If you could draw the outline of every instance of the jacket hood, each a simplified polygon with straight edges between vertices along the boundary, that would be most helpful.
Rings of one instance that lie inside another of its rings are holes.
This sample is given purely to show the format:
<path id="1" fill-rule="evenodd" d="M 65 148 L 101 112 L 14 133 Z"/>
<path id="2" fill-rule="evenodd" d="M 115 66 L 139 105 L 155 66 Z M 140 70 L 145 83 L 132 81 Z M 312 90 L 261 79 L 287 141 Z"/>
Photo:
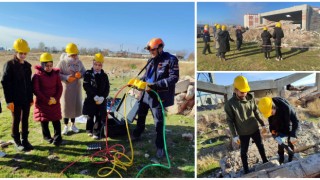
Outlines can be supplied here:
<path id="1" fill-rule="evenodd" d="M 43 71 L 44 73 L 44 71 L 41 65 L 35 65 L 35 67 L 34 67 L 37 71 L 36 70 L 36 74 L 41 74 Z M 60 71 L 60 69 L 58 68 L 54 68 L 53 67 L 52 72 L 59 73 Z"/>

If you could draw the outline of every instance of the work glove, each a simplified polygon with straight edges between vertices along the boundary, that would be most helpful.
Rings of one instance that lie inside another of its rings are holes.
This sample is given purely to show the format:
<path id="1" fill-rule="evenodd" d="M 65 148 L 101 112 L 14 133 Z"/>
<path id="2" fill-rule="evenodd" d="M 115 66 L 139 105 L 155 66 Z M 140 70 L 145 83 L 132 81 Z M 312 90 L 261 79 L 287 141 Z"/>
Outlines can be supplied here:
<path id="1" fill-rule="evenodd" d="M 292 137 L 291 136 L 290 141 L 293 145 L 297 143 L 298 141 L 298 139 L 294 137 Z"/>
<path id="2" fill-rule="evenodd" d="M 240 141 L 239 136 L 235 136 L 237 137 L 233 137 L 233 142 L 239 145 L 240 145 Z"/>
<path id="3" fill-rule="evenodd" d="M 146 90 L 148 92 L 150 92 L 152 90 L 156 90 L 156 84 L 154 83 L 147 83 Z"/>
<path id="4" fill-rule="evenodd" d="M 275 139 L 279 145 L 282 145 L 283 143 L 283 141 L 281 137 L 279 136 L 278 135 Z"/>
<path id="5" fill-rule="evenodd" d="M 80 72 L 76 72 L 75 74 L 75 78 L 80 79 L 82 76 Z"/>
<path id="6" fill-rule="evenodd" d="M 76 78 L 70 75 L 69 75 L 67 79 L 67 82 L 71 83 L 75 81 L 76 79 Z"/>
<path id="7" fill-rule="evenodd" d="M 104 100 L 104 97 L 100 96 L 98 100 L 98 104 L 102 104 Z"/>
<path id="8" fill-rule="evenodd" d="M 94 101 L 98 101 L 99 100 L 99 96 L 96 95 L 94 98 Z"/>
<path id="9" fill-rule="evenodd" d="M 56 104 L 56 101 L 54 97 L 50 97 L 49 104 L 48 102 L 49 105 Z"/>
<path id="10" fill-rule="evenodd" d="M 267 129 L 264 125 L 261 130 L 261 134 L 266 134 L 267 133 Z"/>
<path id="11" fill-rule="evenodd" d="M 7 106 L 7 107 L 13 114 L 14 110 L 14 103 L 8 103 Z"/>

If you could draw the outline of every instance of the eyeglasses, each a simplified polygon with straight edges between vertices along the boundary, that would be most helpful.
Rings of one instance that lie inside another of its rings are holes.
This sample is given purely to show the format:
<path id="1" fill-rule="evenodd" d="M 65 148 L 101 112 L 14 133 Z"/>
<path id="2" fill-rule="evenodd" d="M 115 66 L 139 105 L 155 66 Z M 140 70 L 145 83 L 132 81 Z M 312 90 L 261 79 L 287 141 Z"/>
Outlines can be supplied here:
<path id="1" fill-rule="evenodd" d="M 156 48 L 152 49 L 149 49 L 149 51 L 154 51 L 158 49 Z"/>

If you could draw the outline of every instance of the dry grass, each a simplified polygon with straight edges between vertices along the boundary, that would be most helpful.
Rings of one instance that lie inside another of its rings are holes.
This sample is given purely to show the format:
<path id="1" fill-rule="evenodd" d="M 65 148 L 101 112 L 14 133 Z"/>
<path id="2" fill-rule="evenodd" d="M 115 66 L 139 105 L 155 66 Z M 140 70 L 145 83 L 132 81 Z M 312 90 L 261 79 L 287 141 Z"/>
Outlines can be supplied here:
<path id="1" fill-rule="evenodd" d="M 211 172 L 217 168 L 221 167 L 220 166 L 218 160 L 215 159 L 213 155 L 209 154 L 209 155 L 204 156 L 197 159 L 197 172 L 199 178 L 199 176 L 203 176 L 208 173 Z"/>
<path id="2" fill-rule="evenodd" d="M 319 112 L 320 106 L 320 99 L 316 99 L 315 101 L 309 103 L 308 106 L 309 114 L 310 114 L 316 117 L 320 117 L 320 110 Z"/>
<path id="3" fill-rule="evenodd" d="M 106 57 L 103 69 L 107 72 L 112 72 L 110 71 L 114 70 L 114 74 L 119 76 L 124 73 L 127 75 L 131 76 L 135 76 L 146 63 L 147 59 L 136 59 L 114 58 L 110 58 Z M 194 77 L 195 69 L 194 70 L 195 65 L 194 62 L 189 62 L 181 61 L 179 62 L 180 68 L 180 77 L 188 75 Z M 27 61 L 33 65 L 39 64 L 39 58 L 41 54 L 42 53 L 29 53 L 28 58 L 27 56 Z M 0 67 L 3 67 L 3 65 L 7 60 L 12 59 L 13 55 L 13 53 L 5 52 L 1 52 L 0 55 Z M 91 68 L 93 56 L 80 56 L 80 59 L 83 63 L 86 69 L 87 69 Z M 53 54 L 54 64 L 55 66 L 58 62 L 61 54 Z M 0 72 L 4 71 L 2 70 L 4 69 L 0 68 Z"/>

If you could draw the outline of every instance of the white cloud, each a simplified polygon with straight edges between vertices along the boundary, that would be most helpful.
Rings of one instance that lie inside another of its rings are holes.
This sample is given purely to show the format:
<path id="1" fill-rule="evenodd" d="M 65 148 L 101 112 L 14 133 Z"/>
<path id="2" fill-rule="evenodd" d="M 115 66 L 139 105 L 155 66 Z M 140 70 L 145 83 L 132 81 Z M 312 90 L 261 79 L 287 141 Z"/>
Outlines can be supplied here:
<path id="1" fill-rule="evenodd" d="M 34 47 L 38 47 L 38 46 L 40 42 L 44 42 L 47 47 L 52 47 L 54 46 L 59 49 L 66 46 L 67 43 L 72 42 L 76 43 L 80 47 L 85 47 L 90 48 L 97 47 L 102 49 L 106 48 L 110 49 L 114 49 L 118 48 L 118 45 L 104 43 L 102 42 L 94 42 L 90 40 L 78 38 L 67 37 L 59 36 L 48 34 L 36 32 L 13 28 L 2 26 L 0 26 L 0 47 L 3 46 L 8 48 L 12 48 L 13 43 L 15 39 L 20 38 L 26 39 L 32 49 Z"/>

